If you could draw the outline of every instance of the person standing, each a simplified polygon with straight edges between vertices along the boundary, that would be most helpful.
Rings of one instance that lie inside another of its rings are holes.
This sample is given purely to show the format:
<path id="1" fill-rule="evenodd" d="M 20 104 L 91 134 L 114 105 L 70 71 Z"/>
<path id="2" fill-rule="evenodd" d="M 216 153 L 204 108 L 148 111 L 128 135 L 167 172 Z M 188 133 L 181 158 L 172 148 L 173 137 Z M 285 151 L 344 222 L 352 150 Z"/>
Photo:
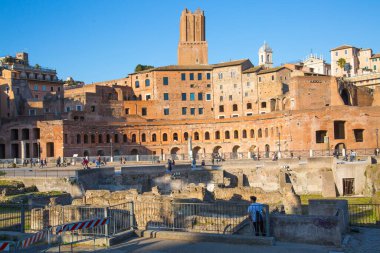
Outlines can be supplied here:
<path id="1" fill-rule="evenodd" d="M 61 159 L 60 155 L 57 159 L 56 164 L 57 167 L 61 167 Z"/>
<path id="2" fill-rule="evenodd" d="M 251 205 L 248 208 L 248 213 L 251 224 L 252 233 L 255 232 L 255 235 L 259 237 L 260 233 L 264 236 L 265 236 L 264 224 L 263 215 L 263 206 L 261 203 L 257 203 L 256 200 L 257 200 L 256 196 L 252 196 L 250 197 L 251 201 Z"/>

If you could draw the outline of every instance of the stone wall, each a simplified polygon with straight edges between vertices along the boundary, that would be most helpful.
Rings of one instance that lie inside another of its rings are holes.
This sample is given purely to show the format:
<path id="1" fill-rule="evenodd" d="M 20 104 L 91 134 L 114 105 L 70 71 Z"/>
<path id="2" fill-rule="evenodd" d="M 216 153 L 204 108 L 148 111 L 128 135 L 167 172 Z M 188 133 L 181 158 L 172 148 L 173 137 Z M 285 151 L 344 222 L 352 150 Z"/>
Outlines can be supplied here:
<path id="1" fill-rule="evenodd" d="M 277 214 L 275 215 L 271 215 L 270 221 L 271 235 L 277 239 L 275 240 L 284 241 L 316 244 L 341 246 L 342 236 L 339 226 L 339 218 L 334 216 L 314 216 L 292 215 L 283 215 Z"/>
<path id="2" fill-rule="evenodd" d="M 115 169 L 112 167 L 102 167 L 104 168 L 100 168 L 85 170 L 76 170 L 76 177 L 78 181 L 83 187 L 85 190 L 90 189 L 98 189 L 100 184 L 104 184 L 111 183 L 114 181 L 115 173 Z"/>
<path id="3" fill-rule="evenodd" d="M 13 177 L 11 178 L 3 178 L 6 180 L 14 180 L 24 182 L 22 183 L 27 187 L 36 186 L 39 192 L 58 191 L 66 192 L 70 194 L 73 198 L 80 197 L 84 196 L 83 195 L 82 191 L 79 185 L 75 182 L 70 181 L 68 178 L 59 178 L 53 177 L 49 178 L 43 177 Z"/>

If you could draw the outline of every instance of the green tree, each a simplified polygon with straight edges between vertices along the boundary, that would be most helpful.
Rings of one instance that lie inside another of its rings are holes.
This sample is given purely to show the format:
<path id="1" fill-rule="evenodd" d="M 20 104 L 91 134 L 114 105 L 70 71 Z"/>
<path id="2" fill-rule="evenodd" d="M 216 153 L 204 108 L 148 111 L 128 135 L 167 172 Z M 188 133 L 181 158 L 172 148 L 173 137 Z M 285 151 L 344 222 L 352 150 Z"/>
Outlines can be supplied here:
<path id="1" fill-rule="evenodd" d="M 138 72 L 154 68 L 154 66 L 149 65 L 145 65 L 139 64 L 137 66 L 136 64 L 135 71 L 136 72 Z"/>
<path id="2" fill-rule="evenodd" d="M 344 58 L 340 58 L 337 62 L 337 65 L 342 69 L 344 69 L 345 63 L 346 65 L 346 60 Z"/>
<path id="3" fill-rule="evenodd" d="M 38 69 L 42 68 L 41 67 L 39 64 L 35 64 L 35 68 Z"/>

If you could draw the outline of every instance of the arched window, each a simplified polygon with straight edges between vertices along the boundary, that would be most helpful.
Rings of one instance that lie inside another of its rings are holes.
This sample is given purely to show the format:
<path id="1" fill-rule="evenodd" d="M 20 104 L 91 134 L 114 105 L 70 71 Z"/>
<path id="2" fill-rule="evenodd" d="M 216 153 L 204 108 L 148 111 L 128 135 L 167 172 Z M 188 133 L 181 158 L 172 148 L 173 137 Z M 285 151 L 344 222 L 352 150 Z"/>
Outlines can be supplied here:
<path id="1" fill-rule="evenodd" d="M 98 143 L 103 143 L 103 141 L 102 134 L 99 134 L 98 137 Z"/>
<path id="2" fill-rule="evenodd" d="M 252 109 L 252 103 L 247 103 L 247 109 Z"/>
<path id="3" fill-rule="evenodd" d="M 263 55 L 261 55 L 261 62 L 263 63 L 264 62 Z"/>
<path id="4" fill-rule="evenodd" d="M 178 134 L 177 133 L 173 133 L 173 141 L 178 141 Z"/>
<path id="5" fill-rule="evenodd" d="M 262 132 L 261 127 L 258 131 L 258 138 L 262 138 Z"/>
<path id="6" fill-rule="evenodd" d="M 76 143 L 79 144 L 81 143 L 81 135 L 79 134 L 77 134 L 76 139 Z"/>
<path id="7" fill-rule="evenodd" d="M 265 137 L 268 137 L 268 128 L 265 128 Z"/>
<path id="8" fill-rule="evenodd" d="M 267 54 L 267 63 L 271 62 L 270 61 L 270 56 L 271 55 Z"/>
<path id="9" fill-rule="evenodd" d="M 163 141 L 167 141 L 168 138 L 167 133 L 164 133 L 163 136 Z"/>
<path id="10" fill-rule="evenodd" d="M 254 138 L 255 137 L 255 133 L 254 129 L 251 129 L 250 132 L 250 138 Z"/>
<path id="11" fill-rule="evenodd" d="M 242 132 L 242 138 L 247 138 L 247 132 L 248 131 L 244 130 Z"/>
<path id="12" fill-rule="evenodd" d="M 152 135 L 152 142 L 156 142 L 157 141 L 157 137 L 155 133 L 153 134 Z"/>
<path id="13" fill-rule="evenodd" d="M 117 143 L 119 142 L 118 134 L 114 134 L 114 142 Z"/>
<path id="14" fill-rule="evenodd" d="M 128 140 L 127 135 L 128 134 L 123 134 L 123 142 L 126 143 L 127 143 Z"/>
<path id="15" fill-rule="evenodd" d="M 146 79 L 145 81 L 145 85 L 146 87 L 150 86 L 150 79 Z"/>
<path id="16" fill-rule="evenodd" d="M 216 131 L 215 134 L 215 139 L 220 139 L 220 131 Z"/>
<path id="17" fill-rule="evenodd" d="M 106 142 L 109 143 L 110 143 L 111 139 L 109 134 L 107 134 L 106 137 Z"/>
<path id="18" fill-rule="evenodd" d="M 93 134 L 91 134 L 91 143 L 95 143 L 96 142 L 95 139 L 95 135 Z"/>
<path id="19" fill-rule="evenodd" d="M 85 133 L 83 142 L 86 144 L 88 143 L 88 135 L 86 134 Z"/>
<path id="20" fill-rule="evenodd" d="M 237 104 L 233 104 L 233 111 L 238 111 L 238 105 Z"/>
<path id="21" fill-rule="evenodd" d="M 189 136 L 188 132 L 185 132 L 184 135 L 184 140 L 187 141 Z"/>
<path id="22" fill-rule="evenodd" d="M 210 140 L 210 133 L 209 132 L 205 132 L 205 138 L 204 136 L 205 140 Z"/>
<path id="23" fill-rule="evenodd" d="M 146 135 L 144 132 L 141 136 L 141 142 L 146 142 Z"/>
<path id="24" fill-rule="evenodd" d="M 199 134 L 200 133 L 196 132 L 194 134 L 194 140 L 199 140 Z"/>
<path id="25" fill-rule="evenodd" d="M 234 138 L 237 139 L 239 138 L 238 130 L 234 130 Z"/>
<path id="26" fill-rule="evenodd" d="M 225 139 L 230 139 L 230 132 L 229 131 L 225 131 Z"/>
<path id="27" fill-rule="evenodd" d="M 131 141 L 132 143 L 136 143 L 136 134 L 132 134 Z"/>

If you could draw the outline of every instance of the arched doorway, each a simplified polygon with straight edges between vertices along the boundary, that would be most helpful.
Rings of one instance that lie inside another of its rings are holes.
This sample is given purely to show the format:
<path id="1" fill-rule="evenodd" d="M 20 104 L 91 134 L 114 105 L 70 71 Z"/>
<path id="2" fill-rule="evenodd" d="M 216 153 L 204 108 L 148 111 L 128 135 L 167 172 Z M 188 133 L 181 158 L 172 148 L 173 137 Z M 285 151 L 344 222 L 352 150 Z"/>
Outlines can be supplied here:
<path id="1" fill-rule="evenodd" d="M 132 155 L 138 155 L 138 150 L 136 149 L 132 149 L 130 153 Z"/>
<path id="2" fill-rule="evenodd" d="M 193 158 L 197 159 L 197 161 L 200 157 L 199 156 L 199 152 L 201 149 L 201 147 L 197 146 L 195 147 L 194 147 L 192 151 L 193 153 Z"/>
<path id="3" fill-rule="evenodd" d="M 84 158 L 85 157 L 89 156 L 89 151 L 87 150 L 85 150 L 83 154 Z"/>
<path id="4" fill-rule="evenodd" d="M 221 152 L 222 151 L 222 147 L 220 146 L 216 146 L 215 148 L 214 146 L 213 153 L 216 154 L 217 154 Z"/>
<path id="5" fill-rule="evenodd" d="M 113 151 L 113 155 L 116 156 L 120 156 L 121 152 L 120 154 L 120 150 L 117 149 Z"/>
<path id="6" fill-rule="evenodd" d="M 102 156 L 104 156 L 104 151 L 102 150 L 98 150 L 97 153 L 97 155 Z"/>
<path id="7" fill-rule="evenodd" d="M 265 147 L 265 157 L 268 158 L 269 158 L 270 154 L 270 148 L 269 144 L 266 144 Z"/>
<path id="8" fill-rule="evenodd" d="M 341 90 L 340 94 L 343 101 L 345 105 L 352 105 L 351 100 L 351 99 L 349 91 L 345 88 Z"/>
<path id="9" fill-rule="evenodd" d="M 178 156 L 180 149 L 181 148 L 175 147 L 171 149 L 170 153 L 173 160 L 178 160 Z"/>
<path id="10" fill-rule="evenodd" d="M 239 158 L 239 154 L 238 151 L 240 147 L 239 145 L 235 145 L 232 150 L 231 159 L 237 159 Z"/>
<path id="11" fill-rule="evenodd" d="M 337 145 L 336 143 L 335 150 L 339 152 L 337 153 L 340 155 L 342 155 L 342 152 L 344 148 L 346 151 L 346 147 L 344 143 L 338 143 Z"/>

